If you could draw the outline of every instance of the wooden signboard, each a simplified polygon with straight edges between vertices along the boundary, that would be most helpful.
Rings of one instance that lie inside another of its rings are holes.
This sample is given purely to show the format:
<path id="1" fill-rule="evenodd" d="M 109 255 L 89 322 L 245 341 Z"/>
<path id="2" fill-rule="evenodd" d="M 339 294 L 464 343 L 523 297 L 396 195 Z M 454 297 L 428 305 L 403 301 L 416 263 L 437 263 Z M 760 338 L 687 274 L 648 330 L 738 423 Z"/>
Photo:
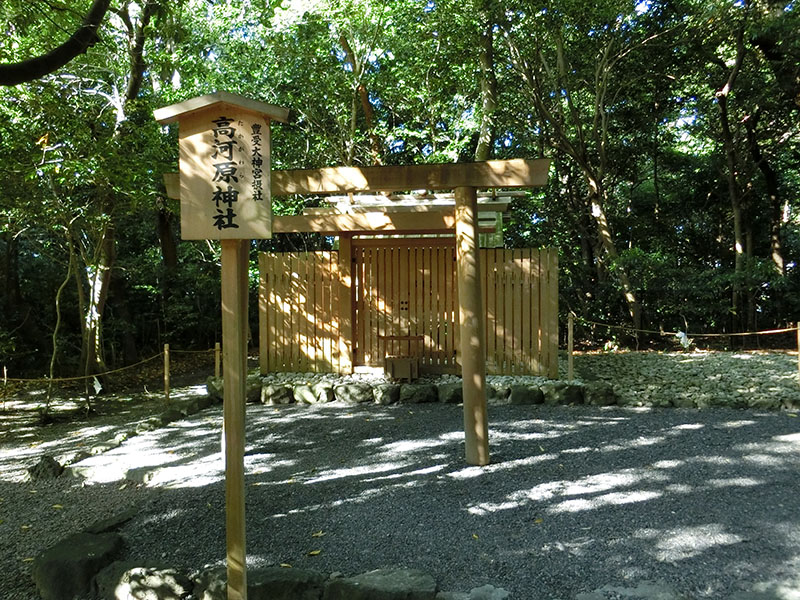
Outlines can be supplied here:
<path id="1" fill-rule="evenodd" d="M 181 207 L 181 235 L 183 239 L 257 239 L 270 238 L 272 233 L 270 150 L 270 123 L 272 119 L 287 121 L 288 110 L 225 92 L 217 92 L 157 110 L 153 115 L 161 123 L 179 122 L 180 191 Z"/>

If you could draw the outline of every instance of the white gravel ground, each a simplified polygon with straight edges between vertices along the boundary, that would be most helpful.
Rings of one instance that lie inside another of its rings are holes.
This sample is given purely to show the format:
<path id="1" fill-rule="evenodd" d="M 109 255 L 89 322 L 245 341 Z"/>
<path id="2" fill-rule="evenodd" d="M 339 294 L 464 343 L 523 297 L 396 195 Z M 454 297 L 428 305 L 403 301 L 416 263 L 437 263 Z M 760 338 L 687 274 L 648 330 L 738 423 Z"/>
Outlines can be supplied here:
<path id="1" fill-rule="evenodd" d="M 355 573 L 386 566 L 422 567 L 436 577 L 444 591 L 465 591 L 488 583 L 506 589 L 518 600 L 606 600 L 614 598 L 698 598 L 784 600 L 800 597 L 800 494 L 800 419 L 795 411 L 718 407 L 750 405 L 753 398 L 769 396 L 775 408 L 797 400 L 797 357 L 789 354 L 585 354 L 575 360 L 579 377 L 608 379 L 631 404 L 692 394 L 707 394 L 712 410 L 691 409 L 500 406 L 490 407 L 492 465 L 482 468 L 464 465 L 461 410 L 452 405 L 248 407 L 248 553 L 251 566 L 285 563 L 330 572 Z M 32 448 L 19 438 L 0 447 L 0 599 L 29 600 L 37 597 L 30 579 L 30 559 L 57 540 L 136 504 L 142 511 L 123 530 L 130 559 L 166 561 L 189 570 L 219 563 L 224 553 L 224 491 L 219 446 L 222 410 L 216 407 L 156 431 L 138 435 L 93 460 L 116 473 L 138 467 L 137 477 L 152 473 L 148 486 L 121 481 L 85 486 L 74 480 L 20 482 L 21 466 L 33 465 L 38 455 L 86 443 L 87 436 L 109 437 L 127 425 L 75 424 L 76 435 L 60 429 L 58 438 Z"/>

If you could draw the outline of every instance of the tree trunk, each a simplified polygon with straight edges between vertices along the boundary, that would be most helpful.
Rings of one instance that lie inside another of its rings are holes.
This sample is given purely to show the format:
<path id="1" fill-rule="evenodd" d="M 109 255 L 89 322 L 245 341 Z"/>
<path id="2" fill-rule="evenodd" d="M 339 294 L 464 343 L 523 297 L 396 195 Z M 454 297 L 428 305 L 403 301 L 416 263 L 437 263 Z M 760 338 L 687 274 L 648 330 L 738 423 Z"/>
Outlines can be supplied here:
<path id="1" fill-rule="evenodd" d="M 742 299 L 742 288 L 741 284 L 744 272 L 745 262 L 745 243 L 742 226 L 743 210 L 742 201 L 737 180 L 737 158 L 733 134 L 730 125 L 728 106 L 728 97 L 734 86 L 743 61 L 745 52 L 743 38 L 745 26 L 741 25 L 737 33 L 737 55 L 726 82 L 715 94 L 718 105 L 723 146 L 726 154 L 726 176 L 733 217 L 734 267 L 734 282 L 732 292 L 732 313 L 741 319 Z"/>
<path id="2" fill-rule="evenodd" d="M 620 257 L 616 248 L 611 230 L 605 212 L 603 198 L 603 192 L 596 181 L 589 179 L 589 188 L 594 192 L 589 199 L 591 210 L 591 214 L 594 220 L 600 242 L 605 253 L 612 263 Z M 642 309 L 626 269 L 617 263 L 614 271 L 618 278 L 622 287 L 624 297 L 627 304 L 634 328 L 641 329 L 642 323 Z"/>
<path id="3" fill-rule="evenodd" d="M 21 303 L 21 292 L 19 276 L 19 246 L 18 239 L 11 232 L 7 231 L 2 234 L 5 239 L 5 246 L 4 265 L 3 265 L 5 284 L 4 288 L 5 294 L 5 303 L 6 315 L 14 314 Z"/>
<path id="4" fill-rule="evenodd" d="M 168 273 L 173 273 L 177 270 L 178 264 L 178 254 L 176 241 L 172 226 L 173 222 L 173 214 L 163 205 L 158 208 L 156 215 L 157 217 L 157 229 L 162 255 L 162 260 L 165 268 Z"/>
<path id="5" fill-rule="evenodd" d="M 778 176 L 763 153 L 757 139 L 755 130 L 759 117 L 758 112 L 744 121 L 747 134 L 748 144 L 753 161 L 760 170 L 763 176 L 769 199 L 770 243 L 771 257 L 775 271 L 781 276 L 785 275 L 785 263 L 783 252 L 781 233 L 782 217 L 782 208 Z"/>
<path id="6" fill-rule="evenodd" d="M 476 161 L 485 161 L 491 157 L 495 134 L 495 114 L 497 106 L 497 80 L 494 68 L 493 35 L 494 24 L 490 20 L 483 24 L 483 29 L 480 33 L 479 56 L 481 78 L 480 82 L 482 106 L 479 136 L 474 156 Z"/>
<path id="7" fill-rule="evenodd" d="M 103 345 L 102 319 L 108 297 L 111 279 L 112 270 L 116 256 L 116 242 L 113 224 L 109 224 L 103 233 L 99 245 L 98 259 L 95 264 L 87 265 L 87 272 L 89 280 L 89 294 L 84 323 L 83 350 L 82 350 L 84 373 L 87 375 L 104 372 L 105 368 Z"/>

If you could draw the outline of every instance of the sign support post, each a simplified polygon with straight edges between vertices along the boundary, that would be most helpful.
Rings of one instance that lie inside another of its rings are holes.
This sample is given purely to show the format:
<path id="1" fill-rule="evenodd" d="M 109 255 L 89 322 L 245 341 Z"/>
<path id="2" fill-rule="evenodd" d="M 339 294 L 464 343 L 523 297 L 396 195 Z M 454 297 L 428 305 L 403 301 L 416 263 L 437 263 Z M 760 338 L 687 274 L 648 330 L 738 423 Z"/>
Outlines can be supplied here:
<path id="1" fill-rule="evenodd" d="M 225 449 L 226 499 L 227 600 L 247 600 L 244 463 L 248 325 L 247 321 L 249 249 L 251 239 L 271 238 L 272 232 L 270 156 L 271 152 L 270 120 L 288 121 L 289 110 L 220 91 L 156 110 L 153 115 L 160 124 L 179 122 L 181 226 L 182 239 L 221 240 L 222 319 L 224 394 L 223 422 Z"/>

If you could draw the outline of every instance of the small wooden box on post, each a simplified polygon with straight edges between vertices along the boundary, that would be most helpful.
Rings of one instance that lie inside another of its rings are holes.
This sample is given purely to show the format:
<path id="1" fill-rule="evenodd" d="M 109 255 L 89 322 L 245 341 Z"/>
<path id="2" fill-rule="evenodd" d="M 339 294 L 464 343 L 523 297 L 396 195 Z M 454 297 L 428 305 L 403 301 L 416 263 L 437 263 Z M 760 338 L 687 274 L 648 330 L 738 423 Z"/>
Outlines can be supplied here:
<path id="1" fill-rule="evenodd" d="M 221 239 L 222 253 L 222 317 L 224 396 L 224 422 L 226 477 L 226 521 L 228 600 L 247 600 L 245 534 L 244 461 L 247 358 L 248 266 L 249 240 L 272 237 L 270 150 L 271 146 L 270 125 L 271 120 L 288 122 L 289 110 L 222 91 L 218 91 L 153 111 L 154 117 L 161 124 L 177 122 L 179 126 L 179 143 L 181 226 L 181 239 Z"/>

